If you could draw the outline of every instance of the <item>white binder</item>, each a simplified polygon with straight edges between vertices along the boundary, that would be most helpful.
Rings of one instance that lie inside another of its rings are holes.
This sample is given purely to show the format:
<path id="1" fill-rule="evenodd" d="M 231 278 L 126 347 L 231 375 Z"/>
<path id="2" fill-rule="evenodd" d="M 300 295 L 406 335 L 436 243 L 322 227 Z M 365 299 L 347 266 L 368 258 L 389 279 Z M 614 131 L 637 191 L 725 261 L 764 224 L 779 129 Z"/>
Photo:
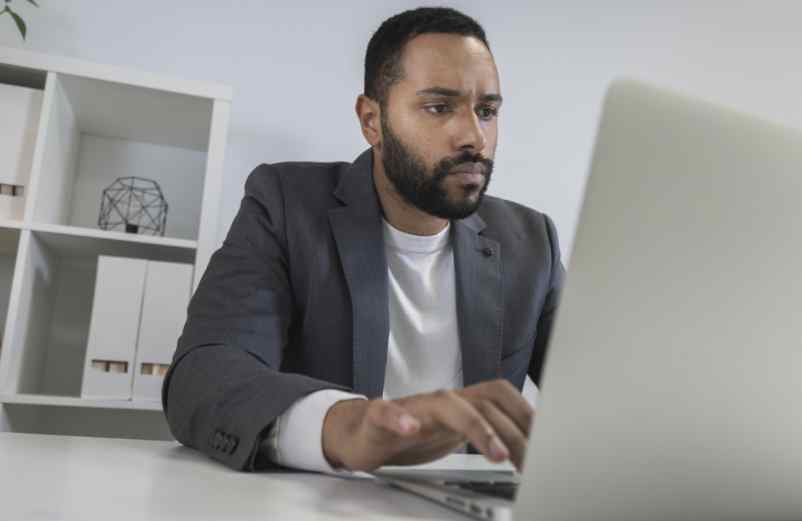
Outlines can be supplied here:
<path id="1" fill-rule="evenodd" d="M 0 170 L 0 219 L 22 220 L 24 205 L 24 194 L 29 180 L 44 91 L 36 89 L 4 84 L 0 84 L 0 147 L 0 156 L 2 163 Z"/>
<path id="2" fill-rule="evenodd" d="M 130 400 L 131 396 L 133 372 L 147 261 L 139 259 L 99 256 L 87 349 L 81 392 L 81 398 Z"/>
<path id="3" fill-rule="evenodd" d="M 160 401 L 162 384 L 186 318 L 187 306 L 190 298 L 193 273 L 193 265 L 163 262 L 149 261 L 145 281 L 144 294 L 136 358 L 132 399 Z"/>

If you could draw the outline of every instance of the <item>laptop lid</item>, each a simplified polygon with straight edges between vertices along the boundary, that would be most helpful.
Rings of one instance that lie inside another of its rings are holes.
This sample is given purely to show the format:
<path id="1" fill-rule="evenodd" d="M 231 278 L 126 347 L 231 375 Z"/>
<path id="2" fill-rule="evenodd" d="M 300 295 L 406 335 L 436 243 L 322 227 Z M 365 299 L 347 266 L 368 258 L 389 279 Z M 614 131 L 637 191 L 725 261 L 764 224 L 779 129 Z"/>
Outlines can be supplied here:
<path id="1" fill-rule="evenodd" d="M 607 93 L 565 288 L 545 367 L 538 408 L 515 513 L 515 520 L 629 521 L 697 519 L 802 519 L 802 184 L 802 133 L 636 82 L 615 82 Z"/>

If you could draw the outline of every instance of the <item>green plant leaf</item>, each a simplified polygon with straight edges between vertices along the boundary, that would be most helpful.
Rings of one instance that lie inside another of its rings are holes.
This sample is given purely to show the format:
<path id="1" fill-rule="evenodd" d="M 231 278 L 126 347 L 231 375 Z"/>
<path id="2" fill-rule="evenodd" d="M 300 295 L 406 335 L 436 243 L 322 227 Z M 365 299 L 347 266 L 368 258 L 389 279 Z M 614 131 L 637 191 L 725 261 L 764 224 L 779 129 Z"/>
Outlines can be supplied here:
<path id="1" fill-rule="evenodd" d="M 22 36 L 24 41 L 26 37 L 27 28 L 25 23 L 23 19 L 16 13 L 9 8 L 7 8 L 9 13 L 14 19 L 19 30 Z"/>
<path id="2" fill-rule="evenodd" d="M 39 5 L 37 4 L 35 0 L 27 0 L 29 3 L 37 7 L 39 7 Z"/>

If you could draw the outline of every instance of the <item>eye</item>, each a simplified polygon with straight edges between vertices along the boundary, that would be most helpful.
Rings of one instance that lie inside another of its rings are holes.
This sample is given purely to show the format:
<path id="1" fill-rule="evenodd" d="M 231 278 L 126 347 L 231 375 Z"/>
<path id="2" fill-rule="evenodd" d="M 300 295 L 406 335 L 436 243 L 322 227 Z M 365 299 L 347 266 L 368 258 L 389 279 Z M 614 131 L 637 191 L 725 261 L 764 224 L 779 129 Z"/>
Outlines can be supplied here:
<path id="1" fill-rule="evenodd" d="M 491 106 L 482 106 L 477 109 L 477 113 L 482 120 L 489 120 L 493 118 L 498 116 L 498 108 Z"/>
<path id="2" fill-rule="evenodd" d="M 450 111 L 449 105 L 444 103 L 440 103 L 438 104 L 426 105 L 423 109 L 432 114 L 442 114 Z"/>

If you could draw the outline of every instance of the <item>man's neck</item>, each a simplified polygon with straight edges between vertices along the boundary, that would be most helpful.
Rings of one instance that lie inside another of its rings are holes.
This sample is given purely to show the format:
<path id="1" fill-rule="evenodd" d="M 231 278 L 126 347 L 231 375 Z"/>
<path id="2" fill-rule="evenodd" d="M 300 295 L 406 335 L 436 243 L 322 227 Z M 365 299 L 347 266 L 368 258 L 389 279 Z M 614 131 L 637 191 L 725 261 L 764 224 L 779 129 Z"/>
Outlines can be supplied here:
<path id="1" fill-rule="evenodd" d="M 384 213 L 384 217 L 392 226 L 401 231 L 411 234 L 424 236 L 437 234 L 447 226 L 449 221 L 424 212 L 406 202 L 398 192 L 392 183 L 387 177 L 379 153 L 374 149 L 373 154 L 373 181 Z"/>

